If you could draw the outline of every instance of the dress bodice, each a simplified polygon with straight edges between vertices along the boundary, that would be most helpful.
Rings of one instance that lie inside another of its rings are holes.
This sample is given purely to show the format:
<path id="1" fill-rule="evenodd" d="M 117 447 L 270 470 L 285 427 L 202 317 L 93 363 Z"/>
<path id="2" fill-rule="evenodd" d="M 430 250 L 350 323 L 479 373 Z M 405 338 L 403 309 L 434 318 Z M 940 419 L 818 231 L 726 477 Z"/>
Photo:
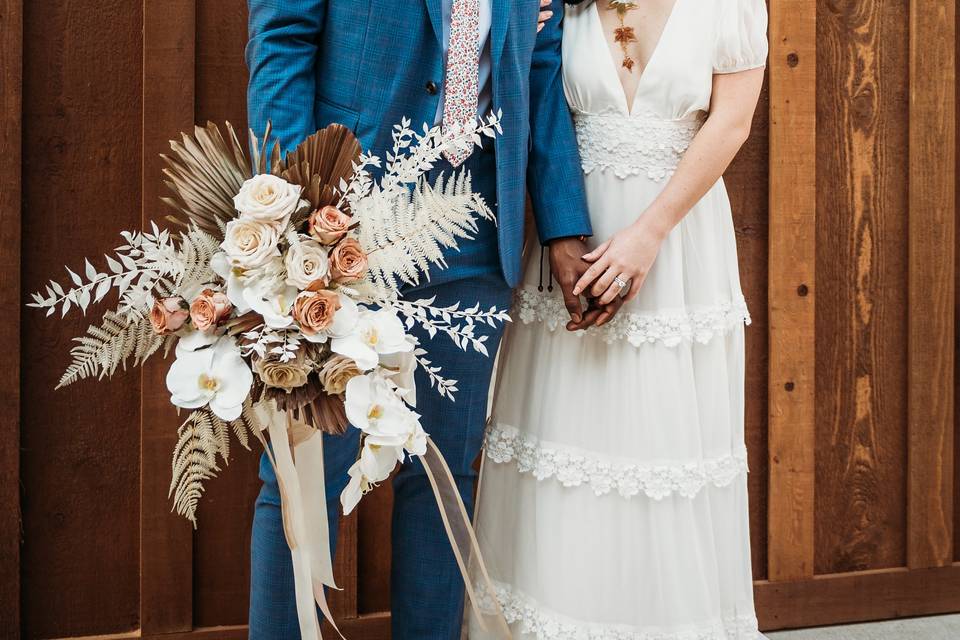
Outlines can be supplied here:
<path id="1" fill-rule="evenodd" d="M 575 113 L 610 113 L 668 120 L 684 120 L 709 110 L 714 73 L 730 73 L 764 66 L 767 53 L 766 28 L 766 9 L 764 0 L 676 0 L 656 47 L 643 71 L 630 109 L 617 73 L 616 63 L 611 55 L 595 1 L 567 7 L 564 25 L 563 55 L 564 87 L 569 105 Z"/>
<path id="2" fill-rule="evenodd" d="M 574 117 L 583 170 L 588 174 L 596 170 L 610 170 L 620 178 L 642 176 L 660 183 L 672 174 L 709 111 L 714 74 L 736 72 L 764 66 L 767 53 L 765 0 L 676 0 L 672 11 L 663 27 L 657 44 L 640 77 L 632 101 L 626 97 L 594 0 L 567 7 L 564 25 L 563 51 L 564 87 L 567 100 Z"/>

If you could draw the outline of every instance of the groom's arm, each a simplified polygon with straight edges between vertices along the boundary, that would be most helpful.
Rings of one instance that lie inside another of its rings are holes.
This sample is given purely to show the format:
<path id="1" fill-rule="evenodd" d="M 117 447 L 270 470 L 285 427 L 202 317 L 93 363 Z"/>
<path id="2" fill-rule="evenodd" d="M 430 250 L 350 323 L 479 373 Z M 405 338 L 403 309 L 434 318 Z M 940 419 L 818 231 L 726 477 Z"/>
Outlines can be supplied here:
<path id="1" fill-rule="evenodd" d="M 249 40 L 246 49 L 246 60 L 250 75 L 248 90 L 248 124 L 258 136 L 263 136 L 268 120 L 272 122 L 274 140 L 278 140 L 283 151 L 290 149 L 316 130 L 314 118 L 315 68 L 317 45 L 325 15 L 328 0 L 248 0 L 249 18 Z"/>
<path id="2" fill-rule="evenodd" d="M 554 14 L 537 37 L 530 76 L 530 107 L 531 147 L 527 175 L 527 183 L 541 243 L 545 244 L 557 238 L 593 235 L 588 214 L 579 155 L 571 118 L 564 94 L 561 73 L 561 24 L 563 13 L 563 0 L 553 0 L 549 8 Z"/>

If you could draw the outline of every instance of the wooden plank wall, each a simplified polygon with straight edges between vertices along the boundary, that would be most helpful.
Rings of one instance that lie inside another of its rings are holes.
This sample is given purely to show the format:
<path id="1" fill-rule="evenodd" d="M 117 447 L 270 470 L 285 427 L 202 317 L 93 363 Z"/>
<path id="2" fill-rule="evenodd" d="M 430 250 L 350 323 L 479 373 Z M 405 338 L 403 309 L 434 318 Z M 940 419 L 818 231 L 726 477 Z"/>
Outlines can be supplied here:
<path id="1" fill-rule="evenodd" d="M 21 161 L 22 68 L 23 0 L 2 0 L 0 4 L 0 147 L 3 151 L 4 162 L 0 164 L 0 305 L 9 311 L 0 331 L 0 343 L 6 345 L 0 352 L 0 405 L 5 409 L 0 415 L 0 507 L 5 515 L 0 520 L 0 604 L 0 629 L 17 629 L 20 625 L 20 545 L 21 540 L 19 451 L 20 363 L 20 289 Z"/>
<path id="2" fill-rule="evenodd" d="M 957 472 L 956 359 L 957 252 L 955 95 L 956 19 L 951 0 L 771 0 L 771 68 L 751 138 L 725 176 L 734 208 L 743 284 L 755 322 L 748 332 L 746 428 L 750 457 L 751 526 L 758 612 L 767 629 L 960 610 L 960 476 Z M 177 421 L 157 380 L 163 365 L 120 375 L 113 385 L 82 384 L 53 394 L 72 337 L 84 331 L 88 321 L 45 322 L 28 309 L 20 326 L 5 322 L 0 336 L 21 334 L 21 352 L 0 353 L 0 370 L 21 372 L 0 378 L 0 508 L 24 519 L 0 519 L 0 604 L 0 637 L 59 638 L 94 636 L 221 640 L 246 637 L 251 515 L 257 491 L 258 455 L 235 448 L 230 466 L 207 488 L 197 532 L 168 512 L 169 456 Z M 244 0 L 111 0 L 44 3 L 0 0 L 0 246 L 0 301 L 11 307 L 67 264 L 114 247 L 116 231 L 159 216 L 157 155 L 169 137 L 192 122 L 228 120 L 245 128 Z M 336 571 L 348 589 L 333 599 L 349 638 L 388 638 L 390 491 L 384 486 L 344 526 Z M 22 107 L 17 100 L 23 54 Z M 23 158 L 15 159 L 22 128 Z"/>

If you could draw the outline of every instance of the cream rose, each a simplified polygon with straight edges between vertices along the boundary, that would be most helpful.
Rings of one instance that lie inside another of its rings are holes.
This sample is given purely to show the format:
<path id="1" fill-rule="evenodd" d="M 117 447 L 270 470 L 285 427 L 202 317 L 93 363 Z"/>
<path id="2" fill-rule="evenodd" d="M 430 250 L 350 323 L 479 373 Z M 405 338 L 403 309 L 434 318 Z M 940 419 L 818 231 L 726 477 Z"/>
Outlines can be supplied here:
<path id="1" fill-rule="evenodd" d="M 319 379 L 325 390 L 332 395 L 340 395 L 345 392 L 347 383 L 353 378 L 362 373 L 352 359 L 339 355 L 333 354 L 326 362 L 319 371 Z"/>
<path id="2" fill-rule="evenodd" d="M 239 193 L 234 197 L 234 205 L 243 217 L 285 226 L 287 219 L 295 211 L 300 199 L 301 187 L 290 183 L 277 176 L 269 174 L 260 174 L 244 182 Z"/>
<path id="3" fill-rule="evenodd" d="M 309 233 L 320 242 L 327 245 L 334 244 L 345 236 L 350 225 L 350 217 L 335 207 L 327 206 L 312 213 L 309 219 Z"/>
<path id="4" fill-rule="evenodd" d="M 353 238 L 347 238 L 339 243 L 330 254 L 330 269 L 334 280 L 347 282 L 359 280 L 366 275 L 368 266 L 367 257 L 357 240 Z"/>
<path id="5" fill-rule="evenodd" d="M 216 326 L 229 315 L 233 307 L 226 294 L 210 289 L 205 289 L 191 302 L 189 313 L 194 326 L 198 331 L 206 331 Z"/>
<path id="6" fill-rule="evenodd" d="M 299 357 L 284 363 L 277 358 L 256 359 L 253 365 L 253 369 L 266 386 L 285 390 L 289 393 L 293 389 L 303 386 L 307 383 L 311 368 Z"/>
<path id="7" fill-rule="evenodd" d="M 152 307 L 149 318 L 153 329 L 158 335 L 169 335 L 179 330 L 185 323 L 190 313 L 183 298 L 177 296 L 157 299 Z"/>
<path id="8" fill-rule="evenodd" d="M 311 241 L 302 241 L 291 244 L 285 256 L 285 263 L 287 274 L 286 283 L 301 290 L 322 288 L 326 283 L 329 272 L 327 250 L 317 242 Z"/>
<path id="9" fill-rule="evenodd" d="M 230 221 L 226 226 L 225 238 L 221 246 L 232 264 L 243 269 L 252 269 L 266 265 L 273 259 L 280 255 L 278 244 L 280 237 L 280 231 L 278 227 L 258 220 L 240 218 Z"/>
<path id="10" fill-rule="evenodd" d="M 333 291 L 322 290 L 314 292 L 303 292 L 297 298 L 293 308 L 293 317 L 300 327 L 302 333 L 308 336 L 314 335 L 327 329 L 332 325 L 335 315 L 341 306 L 339 295 Z"/>

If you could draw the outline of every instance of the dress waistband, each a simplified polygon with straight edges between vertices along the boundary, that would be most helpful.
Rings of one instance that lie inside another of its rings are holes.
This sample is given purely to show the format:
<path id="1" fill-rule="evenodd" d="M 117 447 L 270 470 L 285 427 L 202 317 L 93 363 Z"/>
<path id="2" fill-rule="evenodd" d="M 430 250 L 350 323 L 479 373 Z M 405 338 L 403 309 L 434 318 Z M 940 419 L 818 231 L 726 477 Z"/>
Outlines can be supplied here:
<path id="1" fill-rule="evenodd" d="M 613 112 L 593 113 L 574 111 L 574 120 L 583 171 L 588 174 L 598 169 L 602 171 L 610 170 L 620 178 L 641 175 L 659 183 L 672 175 L 692 140 L 701 128 L 706 116 L 702 113 L 678 120 L 670 120 L 650 115 L 625 115 Z"/>

